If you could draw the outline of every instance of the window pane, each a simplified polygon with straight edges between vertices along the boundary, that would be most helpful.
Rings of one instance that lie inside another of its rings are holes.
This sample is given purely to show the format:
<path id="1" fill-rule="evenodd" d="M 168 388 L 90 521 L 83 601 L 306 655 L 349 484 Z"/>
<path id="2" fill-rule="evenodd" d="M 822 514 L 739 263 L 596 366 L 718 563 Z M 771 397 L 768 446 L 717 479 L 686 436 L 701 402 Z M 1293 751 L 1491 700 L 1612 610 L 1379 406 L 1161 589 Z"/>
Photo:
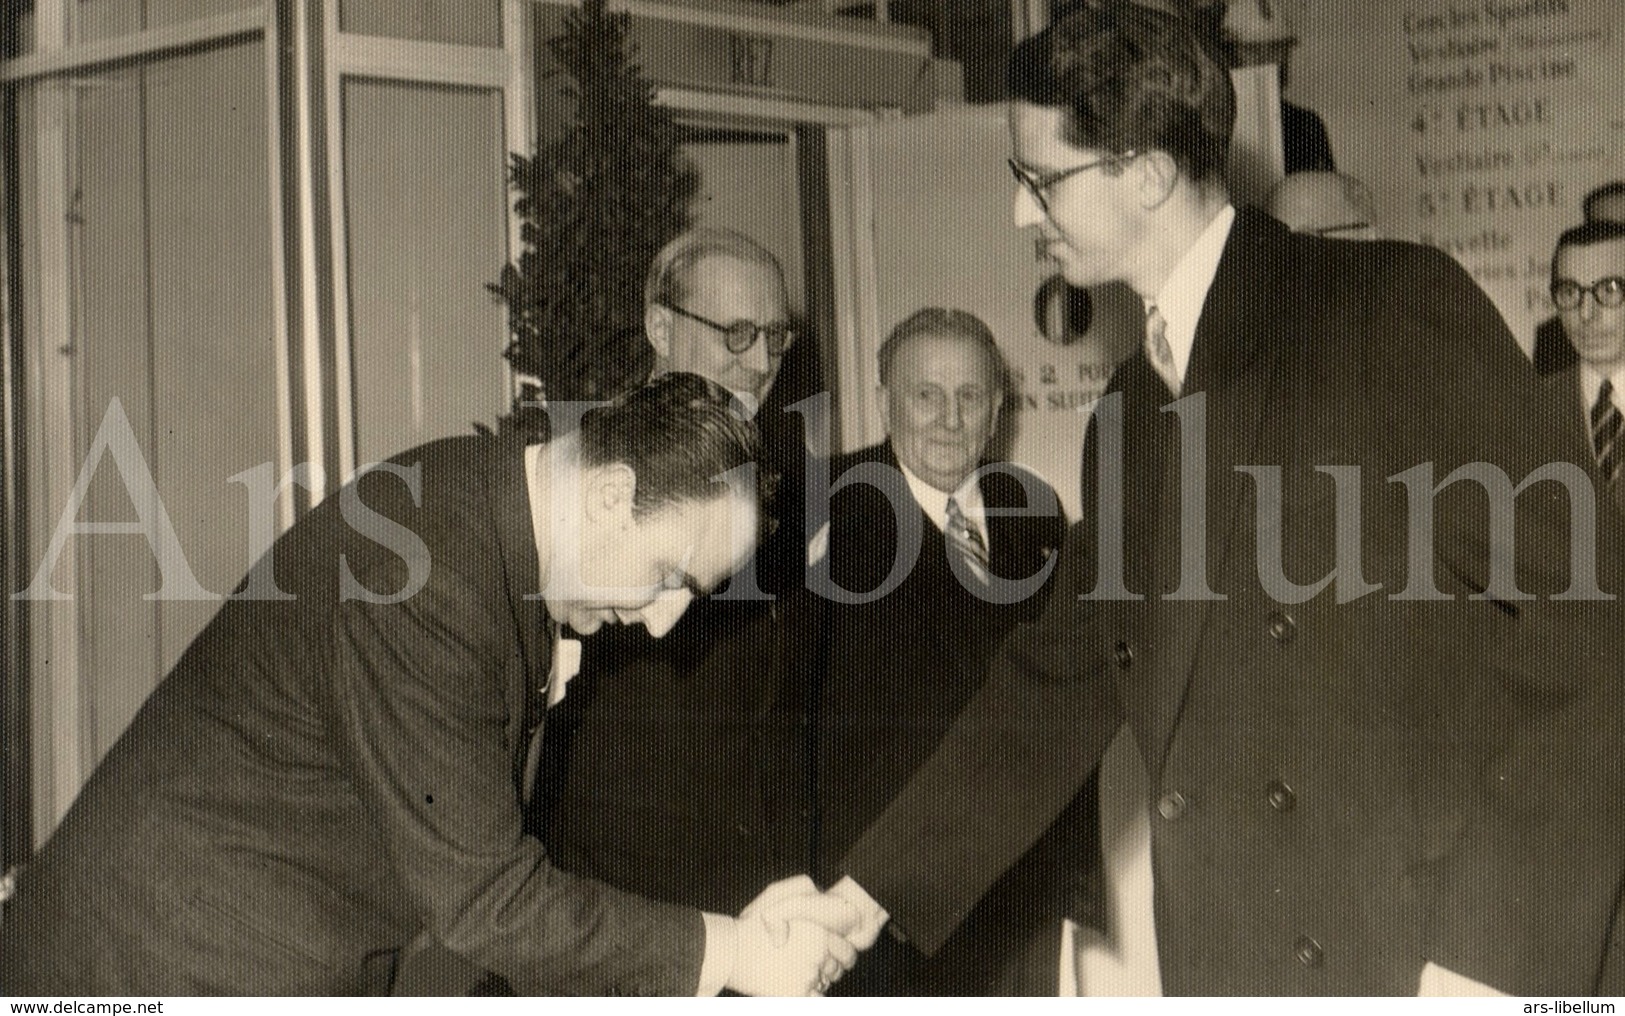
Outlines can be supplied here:
<path id="1" fill-rule="evenodd" d="M 470 433 L 475 422 L 490 425 L 506 407 L 505 312 L 484 286 L 497 280 L 506 258 L 507 228 L 500 97 L 491 90 L 367 81 L 347 81 L 344 92 L 346 215 L 358 464 L 375 461 L 433 437 Z"/>
<path id="2" fill-rule="evenodd" d="M 82 43 L 109 39 L 132 34 L 142 31 L 262 7 L 267 0 L 79 0 L 76 15 L 76 40 Z"/>
<path id="3" fill-rule="evenodd" d="M 475 46 L 498 47 L 502 46 L 500 0 L 342 0 L 340 8 L 340 30 L 356 34 Z"/>
<path id="4" fill-rule="evenodd" d="M 279 427 L 273 298 L 264 47 L 257 41 L 96 73 L 95 86 L 64 90 L 56 80 L 25 86 L 22 125 L 24 286 L 24 342 L 43 377 L 58 378 L 29 393 L 31 418 L 61 425 L 35 436 L 29 464 L 34 547 L 41 556 L 99 430 L 124 426 L 154 483 L 149 487 L 102 456 L 77 516 L 80 522 L 129 521 L 163 508 L 175 530 L 188 571 L 209 592 L 227 594 L 248 569 L 248 498 L 232 475 L 278 458 Z M 73 634 L 37 634 L 33 647 L 42 674 L 63 673 L 85 691 L 78 719 L 90 760 L 105 753 L 153 687 L 219 605 L 144 598 L 160 586 L 160 567 L 149 543 L 138 533 L 74 537 L 75 568 L 56 568 L 54 587 L 74 595 Z M 60 116 L 33 116 L 37 103 L 60 109 L 65 94 L 69 104 Z M 43 656 L 71 637 L 72 659 Z M 53 631 L 50 604 L 40 604 L 41 633 Z M 67 248 L 65 263 L 47 253 Z"/>

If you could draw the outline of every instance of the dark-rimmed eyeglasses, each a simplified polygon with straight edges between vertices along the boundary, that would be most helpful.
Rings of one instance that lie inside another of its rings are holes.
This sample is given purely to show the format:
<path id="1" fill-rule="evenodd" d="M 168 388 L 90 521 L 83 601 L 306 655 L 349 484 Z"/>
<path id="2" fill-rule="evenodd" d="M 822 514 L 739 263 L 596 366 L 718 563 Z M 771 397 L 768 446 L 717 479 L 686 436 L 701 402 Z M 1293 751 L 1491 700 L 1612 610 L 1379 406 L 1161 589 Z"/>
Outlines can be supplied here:
<path id="1" fill-rule="evenodd" d="M 1589 292 L 1599 306 L 1605 308 L 1614 308 L 1625 304 L 1625 278 L 1614 276 L 1598 280 L 1587 287 L 1573 280 L 1565 279 L 1554 280 L 1550 288 L 1550 295 L 1555 305 L 1562 310 L 1576 310 L 1581 306 L 1585 294 Z"/>
<path id="2" fill-rule="evenodd" d="M 1046 215 L 1050 212 L 1047 192 L 1062 181 L 1075 175 L 1098 167 L 1117 164 L 1134 158 L 1138 153 L 1131 150 L 1085 164 L 1042 175 L 1034 173 L 1012 157 L 1006 159 L 1012 174 L 1027 190 L 1035 202 Z"/>
<path id="3" fill-rule="evenodd" d="M 734 355 L 742 355 L 752 348 L 760 337 L 764 342 L 770 356 L 781 356 L 793 343 L 797 333 L 786 324 L 761 325 L 747 320 L 740 320 L 726 325 L 712 320 L 671 303 L 663 303 L 665 307 L 672 312 L 706 326 L 720 333 L 729 352 Z"/>
<path id="4" fill-rule="evenodd" d="M 1329 238 L 1346 238 L 1363 234 L 1372 229 L 1372 223 L 1364 221 L 1357 221 L 1309 228 L 1303 231 Z"/>

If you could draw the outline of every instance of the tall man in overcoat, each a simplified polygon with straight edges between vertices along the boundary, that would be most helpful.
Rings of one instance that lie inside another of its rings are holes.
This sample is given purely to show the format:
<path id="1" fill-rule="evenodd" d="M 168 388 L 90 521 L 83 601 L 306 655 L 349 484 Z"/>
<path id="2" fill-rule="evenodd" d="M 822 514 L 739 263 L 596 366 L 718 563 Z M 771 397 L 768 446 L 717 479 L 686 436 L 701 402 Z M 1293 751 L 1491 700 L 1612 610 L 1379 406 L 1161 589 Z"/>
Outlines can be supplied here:
<path id="1" fill-rule="evenodd" d="M 1453 260 L 1427 247 L 1302 237 L 1250 209 L 1232 207 L 1222 177 L 1235 111 L 1230 79 L 1184 20 L 1130 3 L 1094 0 L 1021 45 L 1009 64 L 1016 224 L 1033 230 L 1072 285 L 1126 281 L 1147 303 L 1147 348 L 1117 371 L 1086 436 L 1082 519 L 1070 534 L 1046 616 L 1011 638 L 988 683 L 930 762 L 847 856 L 841 892 L 867 891 L 918 945 L 934 949 L 987 886 L 1079 791 L 1122 723 L 1131 730 L 1147 774 L 1156 936 L 1163 990 L 1171 994 L 1394 994 L 1487 987 L 1526 995 L 1594 990 L 1622 874 L 1621 607 L 1602 596 L 1617 537 L 1555 423 L 1537 411 L 1535 378 L 1493 306 Z"/>

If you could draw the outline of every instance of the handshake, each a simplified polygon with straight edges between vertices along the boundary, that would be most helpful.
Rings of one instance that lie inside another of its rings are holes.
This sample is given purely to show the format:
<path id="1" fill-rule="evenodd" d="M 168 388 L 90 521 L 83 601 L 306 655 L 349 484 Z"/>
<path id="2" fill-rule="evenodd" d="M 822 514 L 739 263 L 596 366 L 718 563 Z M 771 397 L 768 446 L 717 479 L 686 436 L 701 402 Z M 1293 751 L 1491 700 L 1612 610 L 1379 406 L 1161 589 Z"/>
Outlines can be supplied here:
<path id="1" fill-rule="evenodd" d="M 736 919 L 737 945 L 733 971 L 725 986 L 744 995 L 821 995 L 855 964 L 859 952 L 873 944 L 887 918 L 886 912 L 848 877 L 827 891 L 820 891 L 809 877 L 800 875 L 770 884 Z"/>

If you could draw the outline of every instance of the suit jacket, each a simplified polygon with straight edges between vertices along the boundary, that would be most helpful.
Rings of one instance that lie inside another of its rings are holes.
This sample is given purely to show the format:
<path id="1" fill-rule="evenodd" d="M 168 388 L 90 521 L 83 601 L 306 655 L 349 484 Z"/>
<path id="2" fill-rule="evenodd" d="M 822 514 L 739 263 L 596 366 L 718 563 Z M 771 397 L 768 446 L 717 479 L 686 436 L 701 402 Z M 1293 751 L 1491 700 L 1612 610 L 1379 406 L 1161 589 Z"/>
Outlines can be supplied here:
<path id="1" fill-rule="evenodd" d="M 826 604 L 822 653 L 810 653 L 822 676 L 816 727 L 820 867 L 830 870 L 921 764 L 985 678 L 987 664 L 1002 638 L 1018 623 L 1035 618 L 1046 597 L 1048 576 L 1065 530 L 1059 502 L 1048 485 L 1029 476 L 1044 493 L 1029 497 L 1017 477 L 991 470 L 980 478 L 992 574 L 1008 580 L 1041 579 L 1033 593 L 1013 602 L 993 602 L 962 582 L 951 570 L 945 538 L 912 497 L 889 443 L 834 458 L 830 471 L 835 483 L 854 466 L 883 467 L 893 482 L 887 490 L 866 482 L 839 486 L 829 505 L 828 573 L 839 589 L 862 595 L 881 589 L 899 555 L 900 527 L 894 504 L 915 515 L 923 539 L 901 582 L 878 599 L 855 604 L 839 596 Z M 1048 922 L 1059 928 L 1060 913 L 1046 903 L 1060 898 L 1044 880 L 1047 876 L 1069 877 L 1072 869 L 1050 863 L 1046 851 L 1037 851 L 969 918 L 944 951 L 932 959 L 884 937 L 834 989 L 835 994 L 985 994 L 1019 987 L 1001 979 L 1001 970 Z M 1049 948 L 1043 990 L 1053 994 L 1056 950 Z"/>
<path id="2" fill-rule="evenodd" d="M 552 712 L 540 812 L 533 823 L 561 867 L 640 894 L 721 913 L 736 913 L 772 881 L 810 870 L 811 807 L 805 724 L 807 690 L 798 682 L 803 670 L 788 664 L 809 616 L 795 609 L 790 594 L 802 588 L 805 558 L 801 485 L 803 447 L 797 440 L 793 462 L 783 462 L 774 511 L 778 524 L 747 568 L 716 595 L 694 602 L 667 636 L 653 640 L 641 626 L 604 629 L 584 641 L 581 672 Z"/>
<path id="3" fill-rule="evenodd" d="M 520 801 L 529 733 L 540 717 L 550 652 L 520 444 L 470 437 L 430 443 L 393 460 L 422 483 L 420 495 L 390 473 L 373 470 L 319 506 L 277 541 L 260 568 L 271 568 L 286 599 L 230 599 L 180 659 L 94 773 L 61 825 L 22 877 L 3 941 L 3 982 L 16 994 L 301 994 L 361 992 L 387 987 L 396 951 L 422 930 L 525 991 L 691 993 L 697 982 L 705 933 L 699 912 L 633 898 L 554 869 L 537 840 L 522 834 Z M 387 600 L 421 578 L 422 588 L 395 603 Z"/>
<path id="4" fill-rule="evenodd" d="M 1578 367 L 1578 357 L 1564 330 L 1560 317 L 1554 315 L 1537 323 L 1534 342 L 1531 352 L 1531 359 L 1537 374 L 1548 376 Z"/>
<path id="5" fill-rule="evenodd" d="M 862 595 L 880 589 L 898 556 L 899 532 L 895 503 L 916 515 L 922 536 L 917 557 L 892 591 L 870 602 L 831 602 L 827 608 L 818 732 L 820 828 L 819 857 L 826 867 L 834 865 L 925 758 L 986 676 L 986 666 L 1004 635 L 1021 622 L 1035 619 L 1046 600 L 1047 586 L 1013 603 L 992 602 L 964 584 L 951 570 L 945 537 L 914 500 L 888 443 L 833 458 L 830 473 L 835 482 L 856 464 L 885 466 L 896 483 L 887 491 L 865 482 L 840 488 L 831 500 L 828 552 L 830 576 L 841 589 Z M 1031 514 L 1000 514 L 1030 508 L 1020 481 L 1006 472 L 989 471 L 981 477 L 992 574 L 1017 581 L 1048 574 L 1066 529 L 1057 498 L 1047 484 L 1032 478 L 1050 498 L 1049 506 L 1030 505 Z"/>
<path id="6" fill-rule="evenodd" d="M 1584 466 L 1598 490 L 1610 495 L 1599 502 L 1617 512 L 1625 512 L 1625 482 L 1615 483 L 1611 489 L 1605 482 L 1595 455 L 1591 433 L 1587 397 L 1580 390 L 1580 362 L 1573 356 L 1565 364 L 1541 376 L 1541 385 L 1548 404 L 1548 410 L 1555 419 L 1560 432 L 1568 443 L 1572 460 Z M 1572 352 L 1573 347 L 1563 338 L 1564 346 Z"/>
<path id="7" fill-rule="evenodd" d="M 1622 874 L 1618 606 L 1614 601 L 1550 599 L 1567 587 L 1570 550 L 1566 499 L 1537 493 L 1519 499 L 1513 555 L 1520 598 L 1492 571 L 1488 502 L 1470 481 L 1438 490 L 1431 526 L 1410 517 L 1409 503 L 1461 465 L 1487 459 L 1516 481 L 1570 448 L 1538 412 L 1534 375 L 1490 303 L 1454 262 L 1434 250 L 1398 243 L 1349 244 L 1293 234 L 1245 209 L 1238 213 L 1197 326 L 1183 402 L 1164 413 L 1169 395 L 1142 354 L 1119 369 L 1085 439 L 1083 519 L 1070 533 L 1046 615 L 1008 640 L 988 683 L 913 782 L 849 854 L 845 866 L 926 949 L 936 946 L 980 894 L 1084 784 L 1121 721 L 1131 724 L 1149 773 L 1157 929 L 1164 990 L 1172 994 L 1411 994 L 1424 959 L 1521 995 L 1592 989 Z M 1601 562 L 1618 562 L 1618 530 L 1604 525 L 1596 550 Z M 1357 494 L 1361 519 L 1338 536 Z"/>

